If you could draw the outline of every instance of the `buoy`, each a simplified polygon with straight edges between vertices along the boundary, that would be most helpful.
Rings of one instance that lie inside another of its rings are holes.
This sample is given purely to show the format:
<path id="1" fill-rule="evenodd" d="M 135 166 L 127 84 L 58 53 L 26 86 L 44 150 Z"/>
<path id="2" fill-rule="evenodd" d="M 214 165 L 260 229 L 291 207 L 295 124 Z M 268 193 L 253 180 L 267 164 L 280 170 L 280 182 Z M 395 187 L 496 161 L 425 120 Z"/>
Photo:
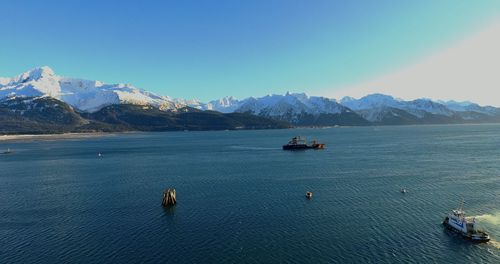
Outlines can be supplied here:
<path id="1" fill-rule="evenodd" d="M 168 206 L 175 205 L 176 203 L 176 191 L 177 190 L 168 188 L 164 190 L 163 197 L 162 205 L 164 206 Z"/>

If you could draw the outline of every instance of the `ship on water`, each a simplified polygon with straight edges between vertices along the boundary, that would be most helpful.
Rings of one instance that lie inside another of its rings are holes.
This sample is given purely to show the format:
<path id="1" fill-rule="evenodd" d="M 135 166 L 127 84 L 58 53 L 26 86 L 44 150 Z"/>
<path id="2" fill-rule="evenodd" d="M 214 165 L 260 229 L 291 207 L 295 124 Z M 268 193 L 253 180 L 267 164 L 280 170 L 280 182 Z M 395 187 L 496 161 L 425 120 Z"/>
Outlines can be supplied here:
<path id="1" fill-rule="evenodd" d="M 463 207 L 464 202 L 463 201 L 458 209 L 454 210 L 444 219 L 443 224 L 446 228 L 459 234 L 463 237 L 470 240 L 474 242 L 486 242 L 490 241 L 490 236 L 483 231 L 476 229 L 476 222 L 475 218 L 470 218 L 466 217 L 464 212 Z"/>
<path id="2" fill-rule="evenodd" d="M 3 154 L 13 154 L 13 152 L 9 147 L 7 150 L 2 153 Z"/>
<path id="3" fill-rule="evenodd" d="M 300 136 L 296 136 L 291 139 L 286 145 L 283 145 L 283 150 L 294 150 L 313 149 L 323 149 L 326 145 L 322 143 L 319 143 L 315 140 L 313 140 L 311 144 L 307 144 L 306 140 L 301 138 Z"/>

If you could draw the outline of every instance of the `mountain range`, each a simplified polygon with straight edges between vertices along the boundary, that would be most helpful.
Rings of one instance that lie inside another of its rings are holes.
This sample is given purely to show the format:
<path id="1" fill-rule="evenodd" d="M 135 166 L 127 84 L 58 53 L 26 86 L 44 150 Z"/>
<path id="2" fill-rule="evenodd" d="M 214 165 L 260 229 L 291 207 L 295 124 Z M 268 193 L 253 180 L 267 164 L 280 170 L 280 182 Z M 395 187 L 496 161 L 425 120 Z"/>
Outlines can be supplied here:
<path id="1" fill-rule="evenodd" d="M 377 125 L 468 123 L 500 122 L 500 109 L 492 106 L 481 106 L 472 102 L 438 101 L 427 99 L 420 99 L 408 101 L 381 94 L 373 94 L 357 99 L 348 96 L 338 100 L 317 96 L 309 96 L 303 93 L 287 93 L 283 95 L 269 95 L 257 98 L 251 97 L 241 100 L 231 97 L 226 97 L 205 103 L 197 100 L 176 99 L 151 93 L 128 84 L 107 84 L 103 82 L 58 76 L 47 66 L 36 68 L 11 78 L 0 78 L 0 133 L 35 133 L 81 131 L 176 130 L 238 129 L 249 128 L 281 128 L 293 126 Z"/>

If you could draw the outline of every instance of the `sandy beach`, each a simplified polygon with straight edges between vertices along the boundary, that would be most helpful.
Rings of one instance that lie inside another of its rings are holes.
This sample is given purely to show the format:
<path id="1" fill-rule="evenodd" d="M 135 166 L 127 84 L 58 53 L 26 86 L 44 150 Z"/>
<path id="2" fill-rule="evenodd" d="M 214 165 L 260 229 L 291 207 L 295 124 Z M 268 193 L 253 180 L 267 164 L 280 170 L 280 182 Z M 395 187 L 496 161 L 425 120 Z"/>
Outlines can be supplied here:
<path id="1" fill-rule="evenodd" d="M 116 135 L 116 133 L 64 133 L 62 134 L 44 134 L 34 135 L 30 134 L 24 135 L 0 135 L 0 142 L 13 141 L 20 141 L 43 140 L 60 140 L 69 139 L 90 138 Z"/>

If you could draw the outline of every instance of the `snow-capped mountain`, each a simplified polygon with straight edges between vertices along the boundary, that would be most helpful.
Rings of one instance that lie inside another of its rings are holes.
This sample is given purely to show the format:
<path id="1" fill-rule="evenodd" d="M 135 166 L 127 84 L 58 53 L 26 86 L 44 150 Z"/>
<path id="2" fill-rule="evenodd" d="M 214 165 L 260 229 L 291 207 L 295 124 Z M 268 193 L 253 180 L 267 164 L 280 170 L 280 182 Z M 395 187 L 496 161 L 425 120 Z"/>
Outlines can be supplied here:
<path id="1" fill-rule="evenodd" d="M 482 113 L 489 115 L 493 115 L 497 113 L 498 113 L 498 109 L 494 107 L 490 106 L 481 106 L 477 104 L 470 102 L 467 101 L 463 102 L 459 102 L 451 100 L 452 101 L 437 101 L 440 103 L 444 105 L 451 110 L 458 112 L 468 112 L 466 111 Z"/>
<path id="2" fill-rule="evenodd" d="M 206 108 L 206 104 L 196 99 L 172 99 L 172 100 L 175 104 L 177 108 L 185 106 L 191 107 L 200 110 L 207 110 Z"/>
<path id="3" fill-rule="evenodd" d="M 99 81 L 62 77 L 55 74 L 53 70 L 46 66 L 33 69 L 17 76 L 12 78 L 0 78 L 0 99 L 7 97 L 34 97 L 47 96 L 58 99 L 81 111 L 92 112 L 96 111 L 107 105 L 126 103 L 155 106 L 164 109 L 174 109 L 179 106 L 179 103 L 166 96 L 160 96 L 135 87 L 129 84 L 105 84 Z"/>
<path id="4" fill-rule="evenodd" d="M 471 102 L 439 101 L 433 101 L 429 99 L 420 99 L 407 101 L 382 94 L 373 94 L 357 99 L 350 97 L 345 97 L 339 102 L 334 99 L 317 96 L 309 96 L 304 93 L 287 93 L 283 95 L 269 95 L 262 97 L 251 97 L 241 100 L 231 97 L 226 97 L 206 103 L 196 100 L 176 99 L 151 93 L 128 84 L 107 84 L 97 81 L 63 77 L 56 75 L 53 70 L 48 67 L 38 67 L 12 78 L 0 78 L 0 102 L 15 98 L 32 97 L 38 98 L 42 97 L 53 98 L 68 104 L 79 112 L 92 113 L 96 112 L 107 106 L 120 104 L 147 105 L 162 110 L 176 110 L 181 108 L 185 111 L 191 111 L 186 106 L 200 110 L 210 110 L 225 113 L 250 113 L 257 116 L 283 121 L 296 125 L 309 126 L 388 124 L 456 123 L 465 122 L 500 122 L 500 109 L 489 106 L 480 106 Z"/>
<path id="5" fill-rule="evenodd" d="M 403 101 L 399 99 L 396 99 L 391 96 L 382 94 L 372 94 L 363 97 L 359 99 L 356 99 L 352 97 L 345 97 L 340 100 L 341 104 L 355 111 L 361 110 L 381 108 L 382 107 L 391 107 L 398 108 L 403 107 Z"/>
<path id="6" fill-rule="evenodd" d="M 231 96 L 227 96 L 220 99 L 211 101 L 207 103 L 205 103 L 195 99 L 173 99 L 177 104 L 182 105 L 188 106 L 200 110 L 208 110 L 215 111 L 223 113 L 230 113 L 234 112 L 240 106 L 242 101 L 240 101 Z"/>
<path id="7" fill-rule="evenodd" d="M 184 107 L 181 111 L 163 111 L 157 108 L 150 106 L 127 104 L 116 104 L 107 106 L 94 113 L 76 111 L 66 103 L 48 96 L 24 98 L 20 97 L 11 97 L 0 100 L 0 135 L 7 134 L 32 134 L 78 132 L 91 132 L 146 131 L 172 131 L 195 130 L 227 130 L 250 129 L 290 128 L 290 124 L 248 114 L 225 114 L 209 111 L 201 111 Z"/>
<path id="8" fill-rule="evenodd" d="M 323 97 L 309 96 L 304 93 L 287 93 L 284 95 L 278 95 L 274 94 L 258 98 L 251 97 L 232 105 L 239 105 L 234 111 L 241 112 L 250 112 L 259 115 L 276 116 L 280 116 L 286 113 L 294 115 L 303 114 L 310 114 L 314 115 L 325 114 L 335 114 L 350 110 L 336 102 L 335 100 Z"/>
<path id="9" fill-rule="evenodd" d="M 284 95 L 273 94 L 257 98 L 251 97 L 241 100 L 236 99 L 230 96 L 215 100 L 196 108 L 204 110 L 212 110 L 224 113 L 238 112 L 241 113 L 249 113 L 263 117 L 267 117 L 296 124 L 318 125 L 319 118 L 323 125 L 332 125 L 337 124 L 332 121 L 347 113 L 351 115 L 358 115 L 349 109 L 339 104 L 336 100 L 323 97 L 309 96 L 304 93 L 288 93 Z M 345 118 L 346 122 L 352 118 Z"/>
<path id="10" fill-rule="evenodd" d="M 242 102 L 235 98 L 231 96 L 227 96 L 222 98 L 218 100 L 214 100 L 205 105 L 204 110 L 211 110 L 226 113 L 234 112 L 235 110 L 241 106 Z"/>
<path id="11" fill-rule="evenodd" d="M 465 120 L 469 120 L 480 119 L 484 120 L 489 119 L 499 113 L 497 108 L 487 106 L 483 107 L 469 102 L 458 103 L 454 101 L 445 102 L 441 101 L 433 101 L 429 99 L 418 99 L 410 101 L 406 101 L 394 98 L 392 96 L 380 94 L 373 94 L 357 99 L 350 97 L 345 97 L 340 101 L 343 105 L 352 109 L 371 122 L 384 122 L 384 120 L 391 120 L 392 123 L 397 119 L 403 119 L 407 122 L 420 122 L 425 123 L 434 120 L 431 122 L 460 122 L 460 119 Z"/>
<path id="12" fill-rule="evenodd" d="M 325 125 L 348 124 L 359 122 L 365 122 L 356 113 L 338 103 L 336 100 L 323 97 L 309 96 L 304 93 L 287 93 L 284 95 L 278 95 L 274 94 L 258 98 L 251 97 L 240 101 L 234 99 L 230 100 L 223 100 L 223 104 L 220 104 L 218 109 L 235 109 L 232 111 L 243 113 L 251 113 L 255 115 L 266 117 L 301 125 Z M 222 108 L 220 105 L 226 105 Z"/>
<path id="13" fill-rule="evenodd" d="M 187 104 L 203 110 L 213 110 L 226 113 L 235 112 L 243 112 L 289 122 L 298 125 L 323 125 L 346 124 L 342 121 L 348 120 L 350 124 L 364 124 L 368 123 L 385 124 L 411 124 L 434 123 L 455 123 L 475 121 L 482 122 L 495 122 L 500 112 L 497 108 L 488 106 L 484 107 L 471 103 L 463 103 L 456 107 L 453 102 L 446 103 L 439 101 L 433 101 L 429 99 L 419 99 L 407 101 L 382 94 L 372 94 L 358 99 L 350 97 L 343 97 L 339 104 L 335 99 L 307 95 L 303 93 L 287 93 L 283 95 L 268 95 L 260 98 L 250 97 L 239 101 L 233 97 L 226 97 L 204 104 L 195 105 Z"/>
<path id="14" fill-rule="evenodd" d="M 449 117 L 453 115 L 454 111 L 451 110 L 444 105 L 427 99 L 419 99 L 411 101 L 406 101 L 394 98 L 392 96 L 380 94 L 371 94 L 359 99 L 355 99 L 351 97 L 345 97 L 340 101 L 343 105 L 361 114 L 363 117 L 372 122 L 381 121 L 385 116 L 390 115 L 394 116 L 399 115 L 400 111 L 393 111 L 390 109 L 395 109 L 402 110 L 418 118 L 424 118 L 427 114 L 441 115 Z"/>

